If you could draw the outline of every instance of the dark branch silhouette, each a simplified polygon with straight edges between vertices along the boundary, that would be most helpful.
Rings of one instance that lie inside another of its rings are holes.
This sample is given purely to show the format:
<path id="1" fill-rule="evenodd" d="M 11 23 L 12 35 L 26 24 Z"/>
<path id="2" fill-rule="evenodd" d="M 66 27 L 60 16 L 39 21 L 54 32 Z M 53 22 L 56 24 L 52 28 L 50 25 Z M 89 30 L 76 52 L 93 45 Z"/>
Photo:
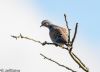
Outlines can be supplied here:
<path id="1" fill-rule="evenodd" d="M 72 39 L 72 46 L 75 39 L 77 32 L 78 23 L 76 23 L 76 25 L 74 35 Z"/>
<path id="2" fill-rule="evenodd" d="M 68 22 L 66 18 L 66 14 L 64 14 L 64 16 L 66 24 L 67 29 L 69 29 Z"/>
<path id="3" fill-rule="evenodd" d="M 18 36 L 11 35 L 11 37 L 15 38 L 17 40 L 19 38 L 27 39 L 38 43 L 44 46 L 45 45 L 51 45 L 58 46 L 64 49 L 68 50 L 68 48 L 67 47 L 63 47 L 59 45 L 54 44 L 56 43 L 51 43 L 46 41 L 42 42 L 38 40 L 35 40 L 35 39 L 24 36 L 20 33 L 20 35 Z"/>
<path id="4" fill-rule="evenodd" d="M 77 72 L 72 69 L 66 66 L 61 64 L 54 60 L 45 56 L 46 55 L 41 54 L 39 54 L 45 58 L 43 59 L 46 59 L 55 63 L 60 66 L 65 68 L 73 72 Z"/>
<path id="5" fill-rule="evenodd" d="M 74 40 L 75 40 L 77 32 L 78 23 L 76 23 L 74 35 L 72 39 L 72 41 L 70 41 L 70 30 L 72 29 L 69 29 L 68 23 L 66 19 L 66 14 L 64 14 L 64 18 L 65 18 L 66 25 L 68 29 L 69 36 L 68 37 L 68 49 L 71 49 L 69 50 L 68 50 L 70 55 L 74 61 L 78 64 L 80 68 L 82 68 L 85 72 L 89 72 L 89 70 L 81 60 L 72 52 Z"/>

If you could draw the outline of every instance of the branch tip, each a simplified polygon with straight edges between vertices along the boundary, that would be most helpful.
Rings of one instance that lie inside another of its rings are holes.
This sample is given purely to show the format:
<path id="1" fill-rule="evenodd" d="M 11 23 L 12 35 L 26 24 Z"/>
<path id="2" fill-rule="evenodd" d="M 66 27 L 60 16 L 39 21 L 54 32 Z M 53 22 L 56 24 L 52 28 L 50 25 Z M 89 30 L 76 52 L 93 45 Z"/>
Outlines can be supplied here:
<path id="1" fill-rule="evenodd" d="M 77 31 L 78 23 L 76 23 L 74 35 L 71 42 L 73 46 L 74 41 L 76 37 Z"/>

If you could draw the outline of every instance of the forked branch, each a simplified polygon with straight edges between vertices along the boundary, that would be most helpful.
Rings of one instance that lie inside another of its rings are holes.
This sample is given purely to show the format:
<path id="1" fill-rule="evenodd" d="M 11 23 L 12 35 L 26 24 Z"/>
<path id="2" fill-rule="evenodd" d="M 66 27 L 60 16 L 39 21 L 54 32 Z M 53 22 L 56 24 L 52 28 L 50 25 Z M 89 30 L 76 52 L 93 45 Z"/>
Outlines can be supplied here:
<path id="1" fill-rule="evenodd" d="M 27 39 L 38 43 L 44 46 L 45 45 L 52 45 L 56 46 L 56 44 L 54 43 L 50 43 L 46 41 L 44 42 L 39 41 L 32 38 L 31 38 L 24 36 L 20 33 L 20 35 L 18 36 L 11 35 L 11 37 L 15 38 L 17 40 L 19 38 Z M 59 63 L 58 62 L 51 59 L 42 54 L 39 54 L 44 57 L 44 59 L 50 60 L 51 61 L 62 67 L 63 67 L 73 72 L 77 72 L 72 69 L 66 66 Z M 68 50 L 68 48 L 57 45 L 58 46 L 63 48 L 61 49 L 65 49 Z"/>
<path id="2" fill-rule="evenodd" d="M 69 32 L 68 39 L 68 49 L 71 49 L 69 50 L 68 50 L 70 55 L 74 61 L 78 64 L 80 68 L 82 68 L 85 72 L 89 72 L 89 70 L 81 60 L 72 52 L 74 40 L 75 40 L 77 32 L 78 23 L 76 23 L 74 35 L 72 39 L 72 41 L 70 41 L 70 31 L 66 17 L 66 14 L 64 14 L 65 22 L 66 22 L 66 26 L 68 29 L 68 34 Z"/>
<path id="3" fill-rule="evenodd" d="M 10 36 L 16 39 L 21 38 L 30 40 L 38 43 L 44 46 L 45 45 L 52 45 L 57 46 L 53 43 L 50 43 L 46 41 L 44 42 L 39 41 L 32 38 L 27 37 L 22 35 L 21 33 L 19 36 L 16 36 L 12 35 Z M 85 69 L 86 72 L 89 72 L 87 71 L 86 70 L 89 70 L 86 68 L 86 67 L 78 57 L 71 51 L 71 53 L 69 52 L 69 53 L 72 58 L 79 66 L 79 67 L 83 69 L 84 68 Z M 58 46 L 61 47 L 61 48 L 66 50 L 69 51 L 68 48 L 66 47 Z M 80 66 L 83 65 L 82 67 Z M 78 62 L 80 63 L 77 63 Z M 67 68 L 66 67 L 66 69 L 67 69 Z M 71 69 L 71 68 L 70 67 L 70 69 Z M 73 69 L 73 71 L 74 71 L 74 70 Z"/>
<path id="4" fill-rule="evenodd" d="M 79 68 L 82 68 L 85 72 L 89 72 L 89 70 L 81 60 L 72 52 L 69 52 L 69 53 L 72 58 L 79 66 Z"/>

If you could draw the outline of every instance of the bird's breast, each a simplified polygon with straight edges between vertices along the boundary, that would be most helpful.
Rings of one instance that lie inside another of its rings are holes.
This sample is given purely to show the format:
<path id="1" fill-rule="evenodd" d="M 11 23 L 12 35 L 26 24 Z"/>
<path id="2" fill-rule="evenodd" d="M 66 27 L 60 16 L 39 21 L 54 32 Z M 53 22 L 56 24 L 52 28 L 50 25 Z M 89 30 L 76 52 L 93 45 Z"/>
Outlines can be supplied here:
<path id="1" fill-rule="evenodd" d="M 54 30 L 53 30 L 49 32 L 50 37 L 53 42 L 55 43 L 56 42 L 55 38 L 56 40 L 56 36 L 57 32 Z"/>
<path id="2" fill-rule="evenodd" d="M 49 31 L 49 34 L 51 39 L 53 43 L 60 44 L 65 44 L 66 43 L 68 38 L 67 37 L 66 33 L 64 33 L 62 29 L 53 29 Z"/>

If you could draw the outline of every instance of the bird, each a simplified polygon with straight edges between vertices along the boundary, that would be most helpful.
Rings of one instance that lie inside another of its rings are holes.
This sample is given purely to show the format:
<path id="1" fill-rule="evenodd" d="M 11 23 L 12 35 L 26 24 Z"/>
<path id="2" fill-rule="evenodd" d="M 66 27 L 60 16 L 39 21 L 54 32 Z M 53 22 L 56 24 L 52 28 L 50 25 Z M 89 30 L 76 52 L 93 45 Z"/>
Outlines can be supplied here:
<path id="1" fill-rule="evenodd" d="M 58 46 L 62 46 L 62 48 L 65 44 L 67 47 L 68 39 L 68 29 L 58 26 L 52 23 L 48 20 L 44 20 L 41 22 L 41 26 L 39 27 L 45 27 L 49 29 L 49 35 L 51 39 L 51 41 L 57 45 Z"/>

